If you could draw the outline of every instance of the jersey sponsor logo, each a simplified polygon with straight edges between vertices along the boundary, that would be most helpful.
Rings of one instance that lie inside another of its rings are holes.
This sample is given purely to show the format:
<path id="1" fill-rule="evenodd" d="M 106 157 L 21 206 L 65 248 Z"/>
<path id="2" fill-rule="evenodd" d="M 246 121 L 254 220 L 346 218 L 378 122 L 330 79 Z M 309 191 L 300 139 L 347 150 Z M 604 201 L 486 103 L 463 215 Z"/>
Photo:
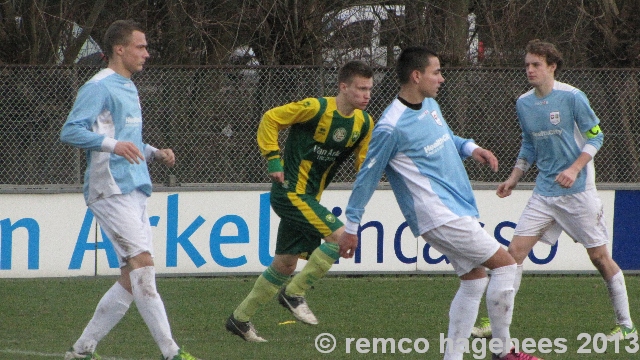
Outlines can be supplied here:
<path id="1" fill-rule="evenodd" d="M 339 128 L 335 130 L 333 134 L 333 140 L 336 142 L 341 142 L 345 139 L 347 134 L 347 130 L 344 128 Z"/>
<path id="2" fill-rule="evenodd" d="M 554 125 L 558 125 L 560 122 L 560 111 L 550 112 L 550 122 Z"/>
<path id="3" fill-rule="evenodd" d="M 126 119 L 125 120 L 127 125 L 134 124 L 138 124 L 142 122 L 142 119 L 138 117 L 126 117 Z"/>
<path id="4" fill-rule="evenodd" d="M 536 101 L 535 104 L 537 106 L 547 105 L 548 103 L 548 101 L 547 100 L 544 100 L 540 101 Z"/>
<path id="5" fill-rule="evenodd" d="M 433 118 L 437 125 L 442 126 L 443 126 L 443 124 L 441 120 L 438 115 L 437 110 L 436 112 L 435 110 L 431 112 L 431 114 Z"/>
<path id="6" fill-rule="evenodd" d="M 531 132 L 532 136 L 537 137 L 545 137 L 555 135 L 561 135 L 562 133 L 562 129 L 557 129 L 555 130 L 551 130 L 535 132 Z"/>
<path id="7" fill-rule="evenodd" d="M 341 155 L 341 150 L 331 149 L 325 149 L 315 144 L 313 150 L 316 155 L 316 158 L 321 161 L 335 161 L 337 157 Z"/>
<path id="8" fill-rule="evenodd" d="M 451 139 L 450 135 L 448 133 L 439 138 L 432 144 L 424 147 L 424 150 L 427 155 L 431 155 L 443 148 L 443 144 L 447 141 Z"/>

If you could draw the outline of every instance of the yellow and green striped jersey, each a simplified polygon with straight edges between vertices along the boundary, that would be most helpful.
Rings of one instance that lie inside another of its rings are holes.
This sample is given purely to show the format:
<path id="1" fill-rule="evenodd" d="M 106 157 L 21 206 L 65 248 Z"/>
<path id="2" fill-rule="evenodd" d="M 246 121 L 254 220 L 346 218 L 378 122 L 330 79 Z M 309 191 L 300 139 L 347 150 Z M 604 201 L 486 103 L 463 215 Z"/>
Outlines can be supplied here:
<path id="1" fill-rule="evenodd" d="M 370 115 L 364 111 L 357 109 L 351 117 L 345 117 L 338 111 L 335 97 L 322 97 L 320 98 L 309 98 L 271 109 L 265 113 L 260 123 L 257 134 L 257 140 L 261 153 L 272 163 L 280 158 L 280 148 L 278 142 L 278 132 L 289 128 L 289 133 L 284 148 L 284 154 L 281 161 L 285 179 L 285 184 L 281 187 L 284 191 L 315 196 L 318 201 L 322 192 L 332 180 L 339 166 L 343 162 L 355 151 L 355 166 L 357 171 L 364 160 L 373 128 L 373 121 Z"/>

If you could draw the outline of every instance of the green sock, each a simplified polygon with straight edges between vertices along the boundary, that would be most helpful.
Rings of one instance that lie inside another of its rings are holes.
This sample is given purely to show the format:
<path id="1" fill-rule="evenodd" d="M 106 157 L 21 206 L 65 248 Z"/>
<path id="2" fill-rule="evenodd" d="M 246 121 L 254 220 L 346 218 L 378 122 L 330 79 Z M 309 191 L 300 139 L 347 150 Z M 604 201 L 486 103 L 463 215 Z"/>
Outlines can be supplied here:
<path id="1" fill-rule="evenodd" d="M 259 307 L 273 298 L 283 284 L 288 280 L 289 276 L 278 272 L 270 266 L 260 275 L 256 281 L 252 290 L 234 311 L 233 316 L 238 320 L 244 322 L 249 321 L 251 317 L 255 314 Z"/>
<path id="2" fill-rule="evenodd" d="M 304 296 L 306 291 L 318 280 L 326 275 L 326 274 L 337 259 L 339 259 L 339 245 L 334 243 L 325 242 L 313 251 L 302 271 L 294 276 L 286 289 L 286 295 Z"/>

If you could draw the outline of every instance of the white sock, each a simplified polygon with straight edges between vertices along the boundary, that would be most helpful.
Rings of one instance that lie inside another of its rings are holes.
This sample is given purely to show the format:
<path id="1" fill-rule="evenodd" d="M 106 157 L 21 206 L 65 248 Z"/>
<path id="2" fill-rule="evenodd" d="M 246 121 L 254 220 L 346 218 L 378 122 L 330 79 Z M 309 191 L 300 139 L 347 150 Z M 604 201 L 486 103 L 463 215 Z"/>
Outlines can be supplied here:
<path id="1" fill-rule="evenodd" d="M 510 332 L 509 328 L 512 320 L 515 292 L 513 287 L 515 279 L 517 266 L 515 264 L 493 269 L 491 278 L 488 285 L 486 298 L 488 313 L 490 319 L 492 331 L 492 339 L 501 339 L 503 347 L 502 351 L 499 355 L 500 357 L 504 356 L 509 352 L 511 347 Z"/>
<path id="2" fill-rule="evenodd" d="M 630 328 L 633 324 L 630 315 L 627 290 L 623 273 L 620 271 L 609 280 L 605 281 L 609 294 L 610 299 L 614 309 L 617 324 L 620 324 Z"/>
<path id="3" fill-rule="evenodd" d="M 444 360 L 461 360 L 463 356 L 462 350 L 467 350 L 457 346 L 456 340 L 461 339 L 466 340 L 470 337 L 472 328 L 477 317 L 480 303 L 489 279 L 486 277 L 481 279 L 471 280 L 461 280 L 459 289 L 451 303 L 449 315 L 450 320 L 449 325 L 447 341 Z"/>
<path id="4" fill-rule="evenodd" d="M 124 316 L 133 300 L 133 296 L 118 283 L 117 281 L 103 296 L 99 302 L 92 318 L 85 328 L 82 334 L 73 346 L 74 351 L 78 353 L 93 353 L 98 343 Z"/>
<path id="5" fill-rule="evenodd" d="M 133 295 L 138 310 L 150 331 L 152 336 L 159 347 L 162 353 L 165 358 L 171 358 L 178 353 L 179 348 L 172 338 L 170 327 L 164 305 L 160 296 L 156 289 L 155 270 L 154 266 L 147 266 L 130 271 L 130 277 Z"/>
<path id="6" fill-rule="evenodd" d="M 520 265 L 517 265 L 516 273 L 513 288 L 514 286 L 514 294 L 518 295 L 517 294 L 519 290 L 521 282 L 523 271 L 523 264 L 518 264 Z"/>

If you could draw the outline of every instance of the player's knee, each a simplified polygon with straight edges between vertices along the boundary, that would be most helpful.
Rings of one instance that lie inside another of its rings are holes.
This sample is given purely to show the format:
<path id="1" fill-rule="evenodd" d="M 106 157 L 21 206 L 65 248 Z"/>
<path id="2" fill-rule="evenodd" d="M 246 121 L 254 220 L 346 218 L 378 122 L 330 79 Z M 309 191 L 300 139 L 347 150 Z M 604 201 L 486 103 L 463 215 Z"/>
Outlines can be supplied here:
<path id="1" fill-rule="evenodd" d="M 291 275 L 295 270 L 297 265 L 297 261 L 293 261 L 281 259 L 280 260 L 277 256 L 272 263 L 272 267 L 278 272 L 284 275 Z"/>
<path id="2" fill-rule="evenodd" d="M 513 257 L 517 264 L 522 264 L 523 262 L 526 258 L 528 254 L 528 253 L 527 249 L 520 247 L 516 246 L 515 247 L 513 243 L 509 245 L 508 250 L 509 254 Z"/>
<path id="3" fill-rule="evenodd" d="M 598 268 L 611 264 L 613 260 L 609 254 L 609 252 L 604 244 L 603 246 L 599 246 L 594 248 L 587 249 L 587 253 L 589 254 L 589 259 L 591 259 L 591 263 Z"/>
<path id="4" fill-rule="evenodd" d="M 607 253 L 601 252 L 593 252 L 588 255 L 590 255 L 590 259 L 592 263 L 596 268 L 600 269 L 605 267 L 610 264 L 613 260 L 611 258 Z"/>

